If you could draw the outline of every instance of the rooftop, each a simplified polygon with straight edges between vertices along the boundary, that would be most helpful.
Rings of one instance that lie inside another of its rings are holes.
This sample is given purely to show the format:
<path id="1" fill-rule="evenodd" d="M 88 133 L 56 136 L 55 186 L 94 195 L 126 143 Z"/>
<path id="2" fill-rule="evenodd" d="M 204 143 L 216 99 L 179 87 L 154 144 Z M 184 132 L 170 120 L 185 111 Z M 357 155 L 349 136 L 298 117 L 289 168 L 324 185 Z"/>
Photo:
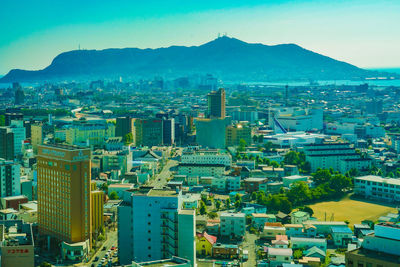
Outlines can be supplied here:
<path id="1" fill-rule="evenodd" d="M 385 178 L 378 176 L 372 175 L 369 175 L 365 176 L 355 177 L 356 180 L 361 180 L 373 182 L 382 183 L 390 184 L 395 185 L 400 185 L 400 179 L 389 178 Z"/>

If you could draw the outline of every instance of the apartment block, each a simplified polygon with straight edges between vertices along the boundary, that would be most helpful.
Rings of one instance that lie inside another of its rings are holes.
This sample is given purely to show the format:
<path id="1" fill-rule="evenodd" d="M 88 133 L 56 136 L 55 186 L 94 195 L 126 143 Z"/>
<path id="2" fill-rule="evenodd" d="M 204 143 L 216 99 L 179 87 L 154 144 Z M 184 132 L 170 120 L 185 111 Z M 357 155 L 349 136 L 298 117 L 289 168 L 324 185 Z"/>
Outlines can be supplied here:
<path id="1" fill-rule="evenodd" d="M 392 178 L 384 178 L 379 176 L 369 175 L 367 176 L 363 176 L 354 178 L 354 192 L 357 194 L 362 196 L 366 198 L 370 198 L 388 202 L 394 202 L 400 201 L 400 180 Z"/>
<path id="2" fill-rule="evenodd" d="M 242 238 L 245 234 L 245 225 L 246 227 L 245 214 L 243 213 L 222 213 L 220 217 L 221 225 L 221 235 L 227 237 L 234 238 L 232 239 L 237 239 Z"/>

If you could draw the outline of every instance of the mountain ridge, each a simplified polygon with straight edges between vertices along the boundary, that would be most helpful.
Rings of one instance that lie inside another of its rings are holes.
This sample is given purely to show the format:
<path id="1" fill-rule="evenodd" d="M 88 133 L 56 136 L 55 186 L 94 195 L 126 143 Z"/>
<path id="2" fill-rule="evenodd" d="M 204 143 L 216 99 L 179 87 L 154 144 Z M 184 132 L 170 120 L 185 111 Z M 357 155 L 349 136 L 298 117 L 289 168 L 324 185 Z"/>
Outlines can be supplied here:
<path id="1" fill-rule="evenodd" d="M 248 43 L 238 39 L 224 36 L 198 46 L 173 46 L 157 48 L 111 48 L 100 50 L 74 50 L 61 53 L 54 58 L 49 66 L 41 70 L 28 70 L 14 69 L 1 78 L 0 82 L 20 82 L 75 80 L 106 78 L 115 78 L 121 76 L 131 78 L 151 78 L 155 76 L 182 77 L 190 75 L 211 73 L 222 79 L 242 81 L 305 80 L 363 79 L 379 72 L 362 69 L 348 63 L 336 60 L 309 50 L 292 43 L 287 44 L 269 45 L 258 43 Z"/>

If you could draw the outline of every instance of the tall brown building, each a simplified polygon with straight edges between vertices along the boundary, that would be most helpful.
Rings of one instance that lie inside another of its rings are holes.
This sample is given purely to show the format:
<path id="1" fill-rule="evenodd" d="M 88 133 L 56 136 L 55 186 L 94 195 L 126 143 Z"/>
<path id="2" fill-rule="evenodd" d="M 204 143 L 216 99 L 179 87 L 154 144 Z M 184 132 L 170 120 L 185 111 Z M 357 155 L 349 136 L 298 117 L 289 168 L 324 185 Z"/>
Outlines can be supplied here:
<path id="1" fill-rule="evenodd" d="M 91 176 L 90 149 L 73 146 L 63 145 L 50 145 L 46 144 L 38 146 L 37 166 L 38 178 L 37 190 L 38 198 L 38 224 L 40 234 L 54 237 L 61 241 L 69 243 L 81 242 L 91 239 L 92 226 L 91 219 L 91 193 L 90 182 Z"/>
<path id="2" fill-rule="evenodd" d="M 6 160 L 14 160 L 14 133 L 12 133 L 10 129 L 6 127 L 2 127 L 1 129 L 0 127 L 0 158 L 2 158 Z"/>
<path id="3" fill-rule="evenodd" d="M 225 90 L 221 87 L 218 91 L 214 91 L 210 92 L 207 96 L 208 106 L 208 116 L 211 118 L 225 118 Z"/>

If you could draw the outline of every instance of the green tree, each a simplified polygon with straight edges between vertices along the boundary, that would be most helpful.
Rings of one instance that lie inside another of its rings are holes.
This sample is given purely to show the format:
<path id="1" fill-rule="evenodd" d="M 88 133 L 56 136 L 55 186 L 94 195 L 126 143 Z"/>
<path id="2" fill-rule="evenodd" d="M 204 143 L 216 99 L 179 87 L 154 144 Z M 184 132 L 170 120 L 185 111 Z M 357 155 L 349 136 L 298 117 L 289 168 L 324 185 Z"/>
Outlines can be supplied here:
<path id="1" fill-rule="evenodd" d="M 4 115 L 0 115 L 0 126 L 5 126 L 5 116 Z"/>
<path id="2" fill-rule="evenodd" d="M 237 201 L 236 200 L 234 204 L 236 209 L 239 210 L 242 204 L 242 202 L 238 200 Z"/>
<path id="3" fill-rule="evenodd" d="M 215 206 L 217 210 L 220 210 L 221 205 L 221 201 L 220 200 L 216 200 L 215 202 Z"/>
<path id="4" fill-rule="evenodd" d="M 306 183 L 302 181 L 301 182 L 297 182 L 293 183 L 290 189 L 286 194 L 290 202 L 292 202 L 295 206 L 306 203 L 312 199 L 312 194 L 307 183 Z"/>
<path id="5" fill-rule="evenodd" d="M 275 161 L 271 161 L 270 164 L 273 168 L 279 168 L 280 167 L 279 163 Z"/>
<path id="6" fill-rule="evenodd" d="M 253 143 L 257 143 L 258 141 L 258 137 L 255 135 L 253 135 L 252 140 L 253 138 Z"/>
<path id="7" fill-rule="evenodd" d="M 133 141 L 133 134 L 131 133 L 129 133 L 125 135 L 123 139 L 124 143 L 127 145 L 132 143 Z"/>
<path id="8" fill-rule="evenodd" d="M 318 186 L 319 185 L 330 181 L 332 177 L 331 172 L 329 170 L 325 169 L 318 169 L 313 175 L 313 179 L 314 183 Z"/>
<path id="9" fill-rule="evenodd" d="M 46 262 L 43 262 L 38 266 L 43 267 L 51 267 L 52 265 L 50 263 Z"/>
<path id="10" fill-rule="evenodd" d="M 300 210 L 306 212 L 310 214 L 311 217 L 314 213 L 314 211 L 308 206 L 303 206 L 305 207 L 301 207 Z"/>
<path id="11" fill-rule="evenodd" d="M 251 215 L 247 215 L 246 218 L 246 224 L 249 225 L 252 223 L 252 216 Z"/>
<path id="12" fill-rule="evenodd" d="M 238 151 L 241 152 L 245 151 L 245 149 L 247 145 L 246 141 L 244 139 L 240 139 L 239 144 Z"/>
<path id="13" fill-rule="evenodd" d="M 295 249 L 297 250 L 294 250 L 293 254 L 293 258 L 295 259 L 299 259 L 303 257 L 303 251 L 299 249 Z"/>
<path id="14" fill-rule="evenodd" d="M 264 139 L 264 136 L 263 135 L 259 135 L 258 138 L 258 143 L 263 143 Z"/>
<path id="15" fill-rule="evenodd" d="M 100 189 L 107 193 L 108 191 L 108 185 L 106 182 L 104 183 L 100 186 Z"/>
<path id="16" fill-rule="evenodd" d="M 227 198 L 225 204 L 227 209 L 231 208 L 230 207 L 231 202 L 229 198 Z"/>
<path id="17" fill-rule="evenodd" d="M 257 192 L 252 192 L 251 196 L 251 200 L 253 200 L 253 201 L 257 199 Z"/>
<path id="18" fill-rule="evenodd" d="M 200 201 L 200 207 L 199 211 L 201 215 L 203 215 L 207 213 L 206 203 L 205 205 L 204 201 Z"/>
<path id="19" fill-rule="evenodd" d="M 118 192 L 112 191 L 110 194 L 110 198 L 111 200 L 115 200 L 119 199 L 119 197 L 117 193 Z"/>
<path id="20" fill-rule="evenodd" d="M 269 141 L 264 144 L 264 149 L 267 151 L 265 152 L 270 152 L 272 150 L 273 144 L 273 143 Z"/>
<path id="21" fill-rule="evenodd" d="M 218 217 L 218 214 L 215 212 L 210 212 L 209 211 L 208 216 L 210 219 L 214 219 Z"/>

